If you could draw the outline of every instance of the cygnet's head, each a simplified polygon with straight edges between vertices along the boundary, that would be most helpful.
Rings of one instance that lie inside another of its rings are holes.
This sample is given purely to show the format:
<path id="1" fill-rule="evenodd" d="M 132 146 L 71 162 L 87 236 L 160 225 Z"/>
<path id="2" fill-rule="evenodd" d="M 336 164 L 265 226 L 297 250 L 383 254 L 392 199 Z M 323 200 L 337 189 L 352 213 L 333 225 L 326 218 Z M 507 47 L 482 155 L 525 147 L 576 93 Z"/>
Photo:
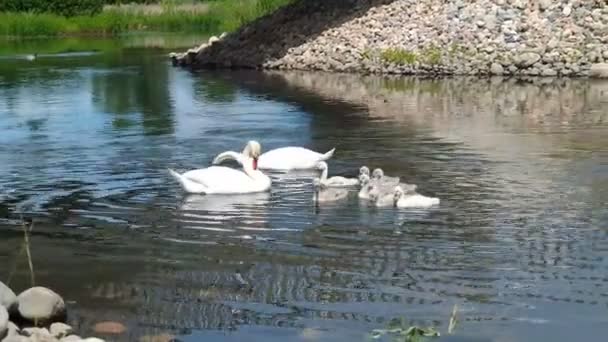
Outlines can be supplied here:
<path id="1" fill-rule="evenodd" d="M 361 166 L 360 170 L 358 171 L 360 171 L 360 175 L 365 175 L 369 176 L 370 175 L 370 171 L 368 167 L 366 166 Z"/>
<path id="2" fill-rule="evenodd" d="M 363 174 L 362 173 L 359 177 L 359 181 L 362 186 L 364 186 L 368 184 L 370 180 L 370 179 L 369 175 Z"/>
<path id="3" fill-rule="evenodd" d="M 381 179 L 384 175 L 383 169 L 377 168 L 373 171 L 372 176 L 372 178 L 375 179 Z"/>
<path id="4" fill-rule="evenodd" d="M 404 195 L 404 191 L 400 186 L 396 186 L 394 192 L 394 201 L 396 202 Z"/>
<path id="5" fill-rule="evenodd" d="M 328 166 L 328 165 L 325 161 L 321 161 L 317 163 L 316 168 L 319 170 L 324 171 L 322 170 L 327 170 Z"/>

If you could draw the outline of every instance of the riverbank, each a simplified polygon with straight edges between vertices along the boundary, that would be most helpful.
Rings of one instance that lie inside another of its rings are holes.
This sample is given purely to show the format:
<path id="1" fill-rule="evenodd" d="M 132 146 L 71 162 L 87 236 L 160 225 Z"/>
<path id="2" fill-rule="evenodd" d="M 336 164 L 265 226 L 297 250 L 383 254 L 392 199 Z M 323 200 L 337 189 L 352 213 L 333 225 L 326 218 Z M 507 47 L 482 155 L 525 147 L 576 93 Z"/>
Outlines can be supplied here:
<path id="1" fill-rule="evenodd" d="M 178 57 L 178 63 L 196 68 L 214 67 L 253 68 L 394 74 L 491 75 L 554 76 L 585 76 L 608 77 L 608 46 L 608 5 L 600 1 L 561 0 L 557 1 L 487 0 L 468 2 L 461 0 L 338 0 L 331 2 L 319 0 L 300 0 L 248 25 L 218 41 L 207 44 Z"/>
<path id="2" fill-rule="evenodd" d="M 65 302 L 58 294 L 48 288 L 40 287 L 33 287 L 24 291 L 18 296 L 7 286 L 0 281 L 0 339 L 4 342 L 72 342 L 84 341 L 89 342 L 104 342 L 98 338 L 82 338 L 76 334 L 72 327 L 64 323 L 67 314 Z"/>
<path id="3" fill-rule="evenodd" d="M 67 17 L 54 14 L 42 13 L 0 13 L 0 35 L 7 37 L 75 36 L 110 36 L 130 32 L 143 32 L 147 31 L 166 32 L 184 32 L 210 34 L 233 30 L 275 10 L 279 7 L 286 4 L 290 0 L 255 0 L 251 1 L 225 0 L 198 6 L 177 5 L 173 6 L 150 5 L 126 6 L 107 6 L 102 13 L 90 16 L 79 16 Z"/>

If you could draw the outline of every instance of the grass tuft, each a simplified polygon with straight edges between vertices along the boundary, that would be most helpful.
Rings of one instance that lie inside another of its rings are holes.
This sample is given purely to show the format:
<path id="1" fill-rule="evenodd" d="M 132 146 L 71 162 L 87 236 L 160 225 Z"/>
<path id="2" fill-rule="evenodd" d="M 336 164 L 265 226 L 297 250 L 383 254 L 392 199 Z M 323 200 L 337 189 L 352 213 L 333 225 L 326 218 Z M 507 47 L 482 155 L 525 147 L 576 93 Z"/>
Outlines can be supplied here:
<path id="1" fill-rule="evenodd" d="M 400 65 L 410 65 L 415 63 L 418 57 L 414 52 L 413 52 L 398 48 L 390 48 L 381 51 L 380 56 L 385 62 L 392 63 Z"/>

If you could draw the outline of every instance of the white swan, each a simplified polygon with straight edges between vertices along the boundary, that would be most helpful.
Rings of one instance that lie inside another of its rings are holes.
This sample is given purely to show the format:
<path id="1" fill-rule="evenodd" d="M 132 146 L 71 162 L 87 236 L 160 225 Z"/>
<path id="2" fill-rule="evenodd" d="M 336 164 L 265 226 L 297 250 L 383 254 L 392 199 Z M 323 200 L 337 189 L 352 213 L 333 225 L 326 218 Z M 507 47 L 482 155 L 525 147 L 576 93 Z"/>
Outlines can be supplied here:
<path id="1" fill-rule="evenodd" d="M 431 207 L 435 205 L 439 205 L 440 201 L 439 198 L 429 197 L 421 195 L 417 193 L 413 194 L 407 194 L 398 186 L 395 190 L 395 199 L 394 197 L 395 205 L 399 208 L 427 208 Z"/>
<path id="2" fill-rule="evenodd" d="M 315 178 L 313 181 L 314 190 L 313 201 L 317 203 L 335 202 L 344 199 L 348 196 L 348 190 L 344 189 L 334 188 L 328 188 L 322 185 L 320 178 Z"/>
<path id="3" fill-rule="evenodd" d="M 269 190 L 271 185 L 271 179 L 257 168 L 257 163 L 261 150 L 260 144 L 254 140 L 247 143 L 247 144 L 239 160 L 244 170 L 239 170 L 221 166 L 213 166 L 203 169 L 191 170 L 181 175 L 173 170 L 169 169 L 170 174 L 177 180 L 185 191 L 189 193 L 220 194 L 233 194 L 263 192 Z"/>
<path id="4" fill-rule="evenodd" d="M 289 171 L 290 170 L 300 170 L 315 169 L 320 161 L 325 161 L 331 158 L 335 152 L 335 148 L 323 154 L 301 147 L 295 147 L 289 146 L 271 150 L 259 156 L 258 165 L 260 169 Z M 227 159 L 237 159 L 240 153 L 232 151 L 229 151 L 218 154 L 213 161 L 213 164 L 218 164 Z"/>
<path id="5" fill-rule="evenodd" d="M 359 184 L 359 180 L 354 178 L 349 178 L 338 176 L 334 176 L 328 179 L 328 164 L 324 161 L 322 161 L 317 164 L 317 168 L 322 171 L 319 181 L 322 186 L 329 187 L 348 187 L 355 186 Z"/>
<path id="6" fill-rule="evenodd" d="M 373 171 L 371 180 L 381 186 L 388 186 L 393 187 L 398 185 L 400 181 L 400 177 L 393 177 L 385 176 L 383 170 L 379 168 L 377 168 Z"/>

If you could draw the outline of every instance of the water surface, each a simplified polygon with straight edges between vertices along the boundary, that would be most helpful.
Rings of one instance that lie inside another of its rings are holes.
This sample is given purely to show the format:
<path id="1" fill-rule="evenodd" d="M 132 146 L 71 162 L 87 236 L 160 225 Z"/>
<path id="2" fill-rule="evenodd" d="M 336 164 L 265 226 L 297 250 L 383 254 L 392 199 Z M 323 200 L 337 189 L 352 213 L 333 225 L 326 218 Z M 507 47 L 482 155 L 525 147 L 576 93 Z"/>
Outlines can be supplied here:
<path id="1" fill-rule="evenodd" d="M 183 340 L 260 341 L 363 341 L 372 329 L 385 327 L 392 318 L 405 317 L 410 324 L 437 326 L 446 341 L 570 341 L 574 339 L 602 340 L 608 331 L 608 247 L 606 229 L 608 218 L 608 83 L 582 80 L 482 80 L 462 78 L 441 80 L 305 73 L 191 72 L 169 66 L 165 50 L 112 42 L 111 48 L 82 47 L 49 49 L 34 62 L 14 57 L 37 49 L 20 47 L 4 53 L 0 71 L 0 275 L 18 292 L 30 285 L 26 262 L 19 249 L 23 241 L 19 215 L 35 220 L 31 241 L 36 282 L 62 293 L 69 304 L 69 318 L 81 335 L 89 335 L 92 324 L 105 319 L 123 322 L 130 330 L 120 340 L 137 340 L 140 336 L 170 333 Z M 265 150 L 293 144 L 324 152 L 336 146 L 337 151 L 330 163 L 330 174 L 354 176 L 361 165 L 383 168 L 386 173 L 417 185 L 421 193 L 442 198 L 441 206 L 428 210 L 376 209 L 355 199 L 317 208 L 312 203 L 311 172 L 274 174 L 270 193 L 238 196 L 186 196 L 168 176 L 166 167 L 182 170 L 205 167 L 219 151 L 240 150 L 249 139 L 259 140 Z M 459 322 L 452 337 L 445 334 L 453 305 L 459 306 Z"/>

